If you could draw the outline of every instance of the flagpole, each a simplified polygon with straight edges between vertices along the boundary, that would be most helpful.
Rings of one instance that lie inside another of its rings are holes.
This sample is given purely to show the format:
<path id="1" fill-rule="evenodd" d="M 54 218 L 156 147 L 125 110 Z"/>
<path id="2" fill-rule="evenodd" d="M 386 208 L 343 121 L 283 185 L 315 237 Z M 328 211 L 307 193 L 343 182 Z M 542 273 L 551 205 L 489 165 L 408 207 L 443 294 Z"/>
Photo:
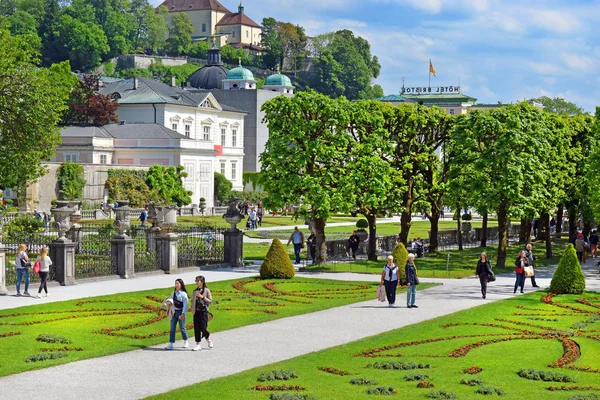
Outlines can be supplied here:
<path id="1" fill-rule="evenodd" d="M 431 86 L 430 87 L 431 76 L 431 59 L 429 59 L 430 64 L 429 67 L 429 89 Z"/>

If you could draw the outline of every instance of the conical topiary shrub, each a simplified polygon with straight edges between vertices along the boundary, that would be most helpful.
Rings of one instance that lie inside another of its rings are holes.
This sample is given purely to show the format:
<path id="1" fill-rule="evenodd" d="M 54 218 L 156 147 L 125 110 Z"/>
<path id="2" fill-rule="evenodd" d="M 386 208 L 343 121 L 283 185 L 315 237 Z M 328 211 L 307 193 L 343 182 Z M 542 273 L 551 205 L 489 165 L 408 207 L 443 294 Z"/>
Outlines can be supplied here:
<path id="1" fill-rule="evenodd" d="M 266 255 L 260 269 L 260 275 L 261 279 L 270 279 L 274 278 L 281 279 L 286 279 L 293 278 L 295 274 L 294 268 L 284 246 L 278 238 L 274 238 L 272 242 L 271 246 Z"/>
<path id="2" fill-rule="evenodd" d="M 553 276 L 550 287 L 550 292 L 558 294 L 579 294 L 583 292 L 585 288 L 585 278 L 577 257 L 573 244 L 568 244 L 560 260 L 557 268 Z"/>
<path id="3" fill-rule="evenodd" d="M 393 252 L 392 251 L 392 255 L 394 259 L 394 263 L 398 266 L 399 270 L 399 276 L 401 284 L 406 283 L 405 268 L 408 258 L 408 252 L 405 247 L 402 243 L 398 243 Z"/>

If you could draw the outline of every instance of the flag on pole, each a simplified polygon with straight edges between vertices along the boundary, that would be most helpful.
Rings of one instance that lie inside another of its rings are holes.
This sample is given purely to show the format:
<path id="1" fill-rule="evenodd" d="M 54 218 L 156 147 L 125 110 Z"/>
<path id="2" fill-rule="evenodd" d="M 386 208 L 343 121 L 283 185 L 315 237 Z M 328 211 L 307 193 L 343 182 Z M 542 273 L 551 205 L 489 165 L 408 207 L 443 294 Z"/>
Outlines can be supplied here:
<path id="1" fill-rule="evenodd" d="M 429 72 L 433 74 L 434 76 L 435 78 L 436 76 L 436 72 L 432 64 L 431 59 L 430 62 Z"/>

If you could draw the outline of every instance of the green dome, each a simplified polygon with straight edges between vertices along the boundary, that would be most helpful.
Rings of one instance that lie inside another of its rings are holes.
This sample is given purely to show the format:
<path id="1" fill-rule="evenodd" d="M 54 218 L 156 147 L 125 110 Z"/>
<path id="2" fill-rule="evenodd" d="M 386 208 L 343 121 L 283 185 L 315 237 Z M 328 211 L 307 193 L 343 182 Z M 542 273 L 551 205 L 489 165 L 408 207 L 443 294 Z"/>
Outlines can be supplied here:
<path id="1" fill-rule="evenodd" d="M 226 76 L 226 80 L 254 80 L 254 77 L 251 71 L 241 66 L 241 63 L 239 66 L 234 68 L 230 70 L 229 71 Z"/>
<path id="2" fill-rule="evenodd" d="M 280 86 L 293 87 L 291 81 L 287 76 L 283 75 L 279 72 L 275 74 L 271 75 L 267 78 L 265 82 L 265 86 Z"/>

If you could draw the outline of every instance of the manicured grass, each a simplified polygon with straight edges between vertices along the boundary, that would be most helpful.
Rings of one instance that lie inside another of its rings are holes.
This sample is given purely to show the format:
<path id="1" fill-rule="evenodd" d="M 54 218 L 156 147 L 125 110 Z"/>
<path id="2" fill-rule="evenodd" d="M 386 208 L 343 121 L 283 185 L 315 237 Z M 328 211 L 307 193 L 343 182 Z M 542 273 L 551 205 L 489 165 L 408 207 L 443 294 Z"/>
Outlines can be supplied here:
<path id="1" fill-rule="evenodd" d="M 504 393 L 500 398 L 531 400 L 550 399 L 568 399 L 578 395 L 600 394 L 600 362 L 597 356 L 600 352 L 600 340 L 598 333 L 600 298 L 596 292 L 577 295 L 546 296 L 544 302 L 539 301 L 545 293 L 537 292 L 489 304 L 417 324 L 329 349 L 176 390 L 156 396 L 151 399 L 194 398 L 227 399 L 248 400 L 261 400 L 281 391 L 258 391 L 249 389 L 257 385 L 298 385 L 306 389 L 296 393 L 318 399 L 369 399 L 378 397 L 366 394 L 366 390 L 377 386 L 394 387 L 397 399 L 425 399 L 428 392 L 442 390 L 454 393 L 458 399 L 481 399 L 486 397 L 475 392 L 482 387 L 502 389 Z M 556 378 L 570 377 L 570 382 L 531 380 L 518 376 L 519 369 L 541 371 Z M 407 370 L 375 369 L 368 364 L 392 362 L 421 364 L 429 368 Z M 297 378 L 262 382 L 257 381 L 261 374 L 279 370 L 296 372 Z M 351 379 L 361 378 L 378 382 L 362 386 L 350 383 Z M 567 391 L 550 389 L 565 386 L 574 386 L 581 389 Z M 483 382 L 470 386 L 460 382 L 476 379 Z M 433 384 L 434 388 L 419 388 L 424 380 Z M 428 375 L 416 380 L 406 380 L 416 374 Z M 474 374 L 462 373 L 467 370 L 476 371 L 480 368 L 481 372 Z M 336 374 L 336 369 L 350 374 L 343 376 Z M 330 366 L 331 373 L 319 369 Z M 402 313 L 411 311 L 398 310 L 400 319 Z M 582 390 L 586 385 L 593 390 Z"/>
<path id="2" fill-rule="evenodd" d="M 0 311 L 0 352 L 2 359 L 0 366 L 0 376 L 57 365 L 73 361 L 129 351 L 168 341 L 169 322 L 164 311 L 160 310 L 161 302 L 173 292 L 172 288 L 159 289 L 37 305 L 8 310 Z M 291 280 L 268 280 L 246 279 L 208 283 L 215 301 L 211 309 L 215 319 L 210 323 L 210 330 L 216 332 L 294 315 L 298 315 L 366 300 L 375 297 L 377 283 L 355 282 L 296 278 Z M 59 351 L 65 344 L 52 344 L 36 341 L 39 334 L 61 335 L 70 341 L 64 358 L 34 362 L 24 362 L 29 356 Z M 192 315 L 188 312 L 187 320 L 188 328 L 192 332 Z M 192 292 L 194 285 L 188 285 L 188 294 Z"/>

